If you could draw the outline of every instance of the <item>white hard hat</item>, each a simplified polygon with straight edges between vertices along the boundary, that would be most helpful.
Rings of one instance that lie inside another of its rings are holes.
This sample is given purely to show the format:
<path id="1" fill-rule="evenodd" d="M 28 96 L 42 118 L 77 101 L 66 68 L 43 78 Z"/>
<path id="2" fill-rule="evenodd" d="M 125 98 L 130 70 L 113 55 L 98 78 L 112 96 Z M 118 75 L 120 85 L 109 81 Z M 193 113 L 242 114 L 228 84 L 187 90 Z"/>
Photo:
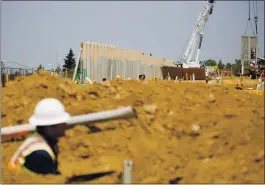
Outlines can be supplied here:
<path id="1" fill-rule="evenodd" d="M 70 116 L 67 112 L 65 112 L 64 106 L 59 100 L 52 98 L 48 98 L 40 101 L 36 106 L 34 111 L 34 115 L 30 117 L 29 122 L 31 124 L 37 126 L 45 126 L 54 125 L 62 123 L 64 123 L 69 120 Z"/>

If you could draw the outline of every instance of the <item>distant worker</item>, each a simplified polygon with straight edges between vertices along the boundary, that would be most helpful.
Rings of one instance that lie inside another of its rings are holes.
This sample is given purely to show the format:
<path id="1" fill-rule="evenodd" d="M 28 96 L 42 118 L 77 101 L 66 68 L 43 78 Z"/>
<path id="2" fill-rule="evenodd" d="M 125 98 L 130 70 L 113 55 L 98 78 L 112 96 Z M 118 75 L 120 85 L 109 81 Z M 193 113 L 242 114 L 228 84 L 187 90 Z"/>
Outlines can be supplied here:
<path id="1" fill-rule="evenodd" d="M 61 102 L 56 99 L 50 98 L 42 100 L 35 106 L 34 115 L 29 118 L 29 123 L 36 126 L 36 132 L 23 143 L 18 149 L 14 155 L 11 159 L 8 165 L 8 169 L 19 171 L 26 171 L 41 174 L 60 174 L 57 168 L 58 166 L 57 158 L 58 156 L 58 145 L 57 147 L 58 138 L 64 135 L 66 127 L 66 122 L 69 120 L 70 116 L 67 112 L 65 112 L 64 106 Z"/>
<path id="2" fill-rule="evenodd" d="M 264 82 L 264 71 L 263 69 L 261 76 L 261 81 Z"/>

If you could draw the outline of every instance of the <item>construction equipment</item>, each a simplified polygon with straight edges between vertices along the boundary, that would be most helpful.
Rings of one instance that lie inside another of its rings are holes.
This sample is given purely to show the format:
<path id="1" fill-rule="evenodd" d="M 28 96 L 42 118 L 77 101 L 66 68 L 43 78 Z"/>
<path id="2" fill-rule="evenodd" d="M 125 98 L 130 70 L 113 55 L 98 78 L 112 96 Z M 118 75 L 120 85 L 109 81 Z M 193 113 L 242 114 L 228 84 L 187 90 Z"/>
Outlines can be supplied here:
<path id="1" fill-rule="evenodd" d="M 180 65 L 184 68 L 199 68 L 200 66 L 199 61 L 199 57 L 202 41 L 203 35 L 203 31 L 205 27 L 209 17 L 212 13 L 215 2 L 214 0 L 208 0 L 205 5 L 203 9 L 200 13 L 198 18 L 195 24 L 195 27 L 184 48 L 181 54 L 179 61 L 174 62 L 175 65 Z M 249 72 L 254 78 L 260 69 L 257 59 L 258 47 L 257 45 L 254 49 L 252 46 L 248 52 L 249 54 L 247 57 L 249 58 L 248 65 L 247 69 Z M 247 22 L 247 26 L 245 32 L 245 36 L 247 31 L 247 29 L 250 22 L 253 34 L 254 35 L 249 37 L 257 37 L 253 39 L 257 39 L 258 30 L 257 1 L 252 1 L 253 5 L 254 17 L 255 29 L 256 27 L 255 33 L 252 26 L 251 21 L 250 14 L 251 16 L 250 5 L 250 0 L 249 1 L 249 14 Z M 244 68 L 245 60 L 241 59 L 241 73 L 243 76 L 244 72 Z M 252 40 L 248 42 L 250 43 L 251 42 L 252 44 Z M 250 47 L 250 44 L 247 45 Z M 195 55 L 196 52 L 196 57 Z M 195 56 L 195 61 L 194 59 Z"/>
<path id="2" fill-rule="evenodd" d="M 200 67 L 199 60 L 198 62 L 201 47 L 203 35 L 203 31 L 205 27 L 208 20 L 209 15 L 211 15 L 213 11 L 214 3 L 215 5 L 215 0 L 208 0 L 205 5 L 203 9 L 200 13 L 198 18 L 195 24 L 195 27 L 182 53 L 180 58 L 179 63 L 175 62 L 173 63 L 176 65 L 182 64 L 183 68 L 192 68 L 190 67 L 198 68 Z M 195 53 L 197 53 L 196 55 L 195 62 L 193 58 Z"/>
<path id="3" fill-rule="evenodd" d="M 265 58 L 262 57 L 258 57 L 257 59 L 257 63 L 260 70 L 265 70 Z"/>
<path id="4" fill-rule="evenodd" d="M 260 66 L 258 62 L 258 22 L 257 24 L 258 18 L 257 5 L 257 1 L 252 1 L 253 6 L 253 10 L 255 27 L 255 32 L 254 30 L 251 21 L 251 1 L 249 0 L 248 11 L 248 16 L 247 23 L 245 31 L 244 36 L 242 36 L 241 55 L 241 75 L 251 75 L 254 80 L 258 75 L 259 77 L 260 70 Z M 252 31 L 252 35 L 247 36 L 247 32 L 249 24 L 251 27 Z M 245 66 L 247 62 L 246 72 L 247 70 L 249 74 L 245 74 Z"/>

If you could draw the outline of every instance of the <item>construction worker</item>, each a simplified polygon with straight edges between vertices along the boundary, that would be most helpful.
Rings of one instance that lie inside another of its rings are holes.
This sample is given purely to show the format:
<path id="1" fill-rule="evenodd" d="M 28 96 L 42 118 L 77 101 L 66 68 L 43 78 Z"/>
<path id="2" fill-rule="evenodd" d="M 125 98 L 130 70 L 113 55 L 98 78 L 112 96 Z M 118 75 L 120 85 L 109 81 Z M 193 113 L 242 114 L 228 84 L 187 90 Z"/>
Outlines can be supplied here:
<path id="1" fill-rule="evenodd" d="M 261 76 L 261 79 L 263 83 L 264 81 L 264 71 L 263 69 Z"/>
<path id="2" fill-rule="evenodd" d="M 66 123 L 70 116 L 66 111 L 65 113 L 64 107 L 62 103 L 56 99 L 49 98 L 42 100 L 35 106 L 34 115 L 29 118 L 29 123 L 36 126 L 36 132 L 30 137 L 20 146 L 11 159 L 8 165 L 9 169 L 19 171 L 26 171 L 41 174 L 60 174 L 57 168 L 58 164 L 57 162 L 58 152 L 57 142 L 59 137 L 63 136 L 66 128 Z"/>

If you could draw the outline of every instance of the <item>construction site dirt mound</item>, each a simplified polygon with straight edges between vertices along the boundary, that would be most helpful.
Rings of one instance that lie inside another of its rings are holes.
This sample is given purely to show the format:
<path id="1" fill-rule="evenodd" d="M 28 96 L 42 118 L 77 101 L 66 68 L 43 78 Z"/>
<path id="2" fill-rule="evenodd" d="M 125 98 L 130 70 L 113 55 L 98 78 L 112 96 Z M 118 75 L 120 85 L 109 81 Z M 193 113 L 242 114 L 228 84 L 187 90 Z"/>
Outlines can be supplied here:
<path id="1" fill-rule="evenodd" d="M 10 171 L 7 167 L 8 162 L 16 150 L 22 143 L 23 139 L 9 141 L 2 143 L 2 183 L 118 183 L 122 183 L 123 160 L 133 160 L 133 183 L 264 183 L 264 97 L 237 90 L 229 86 L 208 85 L 201 83 L 176 83 L 172 81 L 136 81 L 130 80 L 114 81 L 83 86 L 79 86 L 68 80 L 63 80 L 47 73 L 42 72 L 33 76 L 19 78 L 2 89 L 2 127 L 27 123 L 28 119 L 33 112 L 36 104 L 43 98 L 58 98 L 65 106 L 67 111 L 72 115 L 76 115 L 114 109 L 124 106 L 132 105 L 136 110 L 138 117 L 129 119 L 95 123 L 88 126 L 78 125 L 67 131 L 65 136 L 59 140 L 59 165 L 60 175 L 36 175 Z M 108 175 L 90 180 L 83 178 L 83 181 L 69 181 L 70 177 L 108 171 L 115 171 Z"/>

